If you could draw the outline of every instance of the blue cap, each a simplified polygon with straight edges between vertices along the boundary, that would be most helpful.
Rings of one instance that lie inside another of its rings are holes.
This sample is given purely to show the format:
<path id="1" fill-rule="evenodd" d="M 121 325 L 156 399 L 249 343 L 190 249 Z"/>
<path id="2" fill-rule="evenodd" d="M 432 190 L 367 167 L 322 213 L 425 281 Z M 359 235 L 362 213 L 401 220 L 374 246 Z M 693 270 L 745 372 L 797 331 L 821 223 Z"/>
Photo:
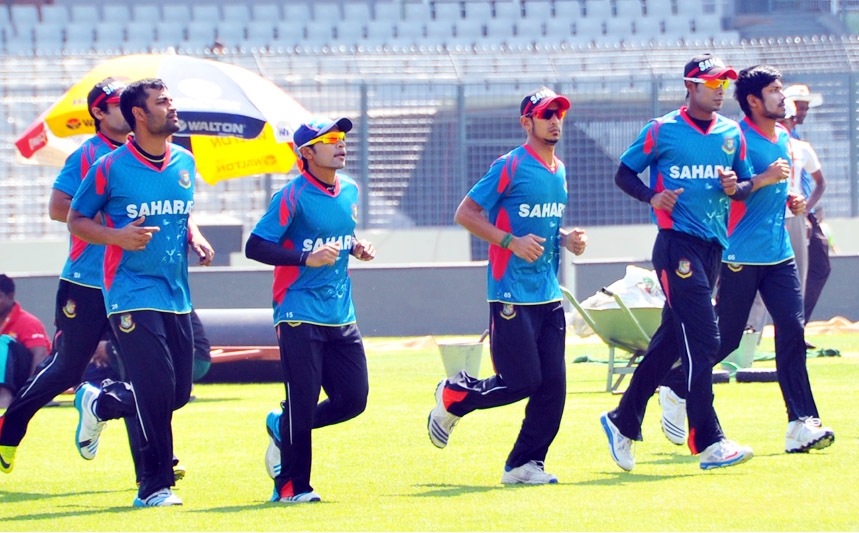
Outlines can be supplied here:
<path id="1" fill-rule="evenodd" d="M 336 127 L 342 132 L 347 133 L 352 129 L 353 125 L 350 119 L 344 117 L 337 120 L 323 119 L 314 119 L 306 123 L 301 124 L 295 132 L 293 136 L 293 142 L 296 150 L 304 146 L 309 142 L 321 136 Z"/>

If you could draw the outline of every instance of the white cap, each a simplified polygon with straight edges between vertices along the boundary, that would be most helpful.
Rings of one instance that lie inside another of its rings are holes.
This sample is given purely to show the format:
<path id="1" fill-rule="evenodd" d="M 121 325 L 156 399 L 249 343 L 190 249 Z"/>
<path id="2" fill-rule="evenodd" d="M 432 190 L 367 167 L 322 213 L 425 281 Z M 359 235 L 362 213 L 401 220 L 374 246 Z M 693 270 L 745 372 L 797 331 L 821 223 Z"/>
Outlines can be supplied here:
<path id="1" fill-rule="evenodd" d="M 784 96 L 794 101 L 794 102 L 799 101 L 808 102 L 809 107 L 817 107 L 823 103 L 823 98 L 821 93 L 812 93 L 806 84 L 796 84 L 788 87 L 783 92 Z"/>

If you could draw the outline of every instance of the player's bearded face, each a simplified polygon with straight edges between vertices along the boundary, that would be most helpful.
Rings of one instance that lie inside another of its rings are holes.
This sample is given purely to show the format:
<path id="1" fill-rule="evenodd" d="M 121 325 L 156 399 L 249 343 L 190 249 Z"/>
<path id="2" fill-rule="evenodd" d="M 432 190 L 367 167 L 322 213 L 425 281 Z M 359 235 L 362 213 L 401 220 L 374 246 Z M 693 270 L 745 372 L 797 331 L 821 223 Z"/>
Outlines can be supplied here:
<path id="1" fill-rule="evenodd" d="M 762 89 L 763 114 L 766 118 L 776 120 L 785 118 L 786 110 L 784 104 L 784 96 L 781 90 L 781 83 L 777 81 Z"/>

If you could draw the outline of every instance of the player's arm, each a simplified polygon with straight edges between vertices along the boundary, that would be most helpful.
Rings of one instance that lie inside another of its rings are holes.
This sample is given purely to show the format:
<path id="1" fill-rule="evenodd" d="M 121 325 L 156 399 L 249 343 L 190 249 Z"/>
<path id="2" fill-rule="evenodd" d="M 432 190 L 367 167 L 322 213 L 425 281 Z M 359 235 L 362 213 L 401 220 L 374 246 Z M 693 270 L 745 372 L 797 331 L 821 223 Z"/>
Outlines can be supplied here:
<path id="1" fill-rule="evenodd" d="M 109 245 L 116 245 L 127 251 L 143 251 L 155 232 L 161 231 L 159 226 L 143 226 L 145 217 L 141 217 L 121 228 L 115 228 L 101 225 L 93 218 L 87 217 L 70 207 L 67 222 L 69 230 L 72 234 L 92 244 Z"/>
<path id="2" fill-rule="evenodd" d="M 657 193 L 642 182 L 638 177 L 638 173 L 625 164 L 621 162 L 615 175 L 615 184 L 623 191 L 630 196 L 637 199 L 642 202 L 650 204 L 655 209 L 660 209 L 671 212 L 677 201 L 678 196 L 685 190 L 681 188 L 674 190 L 665 190 Z"/>
<path id="3" fill-rule="evenodd" d="M 199 258 L 199 265 L 204 266 L 209 266 L 213 259 L 215 252 L 212 246 L 203 235 L 194 221 L 189 216 L 188 223 L 188 227 L 189 243 Z"/>
<path id="4" fill-rule="evenodd" d="M 523 236 L 516 236 L 511 233 L 507 233 L 489 222 L 485 215 L 482 207 L 474 200 L 470 196 L 466 196 L 459 205 L 454 216 L 455 221 L 477 237 L 506 249 L 510 249 L 515 255 L 528 262 L 533 262 L 541 256 L 544 250 L 542 244 L 546 238 L 531 234 Z"/>
<path id="5" fill-rule="evenodd" d="M 375 258 L 375 253 L 376 253 L 374 245 L 369 241 L 365 239 L 360 240 L 353 234 L 353 245 L 350 254 L 362 261 L 369 261 Z"/>
<path id="6" fill-rule="evenodd" d="M 765 186 L 774 184 L 788 178 L 790 174 L 790 166 L 786 160 L 779 158 L 768 166 L 767 170 L 754 176 L 748 180 L 742 180 L 737 183 L 736 192 L 732 195 L 730 195 L 733 200 L 741 201 L 746 199 L 751 193 Z"/>
<path id="7" fill-rule="evenodd" d="M 245 245 L 245 254 L 247 258 L 266 264 L 277 266 L 300 266 L 317 267 L 334 265 L 339 258 L 340 248 L 337 243 L 328 243 L 311 252 L 287 249 L 277 243 L 270 241 L 252 233 Z"/>
<path id="8" fill-rule="evenodd" d="M 826 182 L 821 170 L 817 170 L 817 171 L 810 173 L 815 182 L 815 186 L 812 191 L 808 199 L 806 206 L 806 211 L 812 211 L 821 199 L 826 188 Z"/>
<path id="9" fill-rule="evenodd" d="M 561 245 L 576 256 L 581 255 L 585 250 L 588 240 L 585 230 L 578 227 L 575 227 L 569 230 L 560 227 Z"/>
<path id="10" fill-rule="evenodd" d="M 67 222 L 67 218 L 72 199 L 72 196 L 55 188 L 52 191 L 49 203 L 49 215 L 52 220 L 63 222 Z"/>

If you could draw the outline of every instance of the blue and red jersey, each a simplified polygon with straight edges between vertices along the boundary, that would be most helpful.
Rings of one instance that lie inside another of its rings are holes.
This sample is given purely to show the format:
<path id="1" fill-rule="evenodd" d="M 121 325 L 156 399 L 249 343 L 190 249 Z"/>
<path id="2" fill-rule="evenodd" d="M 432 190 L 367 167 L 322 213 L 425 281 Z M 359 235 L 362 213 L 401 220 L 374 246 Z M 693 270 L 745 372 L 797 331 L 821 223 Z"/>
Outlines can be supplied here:
<path id="1" fill-rule="evenodd" d="M 737 122 L 715 113 L 706 131 L 702 132 L 693 122 L 685 106 L 648 123 L 634 142 L 620 158 L 624 165 L 639 173 L 650 166 L 650 188 L 656 191 L 683 189 L 672 212 L 652 209 L 652 218 L 660 229 L 671 229 L 691 235 L 707 241 L 720 243 L 724 249 L 728 245 L 727 222 L 730 200 L 721 187 L 718 170 L 734 170 L 740 180 L 751 178 L 753 174 L 747 158 L 746 142 Z"/>
<path id="2" fill-rule="evenodd" d="M 71 234 L 70 239 L 69 256 L 60 275 L 61 279 L 83 286 L 94 288 L 101 288 L 103 267 L 104 246 L 91 244 Z M 87 172 L 97 159 L 113 151 L 114 146 L 103 134 L 99 133 L 86 141 L 67 158 L 65 163 L 54 183 L 53 188 L 74 197 Z"/>
<path id="3" fill-rule="evenodd" d="M 482 178 L 469 191 L 468 196 L 487 211 L 489 221 L 500 229 L 519 237 L 531 234 L 546 238 L 543 255 L 531 264 L 515 255 L 511 250 L 492 244 L 489 250 L 489 266 L 487 276 L 488 301 L 518 304 L 536 304 L 557 301 L 562 298 L 557 277 L 560 258 L 560 230 L 567 201 L 566 171 L 563 162 L 555 156 L 551 165 L 547 165 L 528 145 L 522 145 L 497 159 Z"/>
<path id="4" fill-rule="evenodd" d="M 785 212 L 790 184 L 789 180 L 783 180 L 775 184 L 765 186 L 755 191 L 743 202 L 734 202 L 731 206 L 729 222 L 729 245 L 723 255 L 723 262 L 740 264 L 759 265 L 777 264 L 794 257 L 789 235 L 785 225 Z M 766 171 L 769 165 L 781 158 L 789 162 L 792 161 L 789 142 L 789 131 L 776 123 L 775 136 L 771 138 L 754 125 L 747 117 L 742 121 L 741 126 L 748 144 L 749 158 L 756 174 Z"/>
<path id="5" fill-rule="evenodd" d="M 354 323 L 356 319 L 351 293 L 351 280 L 348 274 L 349 261 L 358 215 L 359 190 L 354 180 L 342 173 L 337 173 L 333 193 L 329 191 L 313 177 L 304 173 L 289 182 L 274 195 L 266 212 L 251 232 L 264 240 L 280 244 L 283 248 L 311 253 L 326 244 L 336 242 L 340 244 L 340 256 L 334 265 L 317 267 L 299 266 L 276 266 L 274 272 L 273 296 L 274 323 L 289 322 L 301 322 L 329 326 L 339 326 Z"/>
<path id="6" fill-rule="evenodd" d="M 87 174 L 72 202 L 72 208 L 84 216 L 92 218 L 101 210 L 108 227 L 121 228 L 144 216 L 143 226 L 158 226 L 160 231 L 153 233 L 152 239 L 143 251 L 126 251 L 115 245 L 106 245 L 103 269 L 103 291 L 108 315 L 135 310 L 150 310 L 179 313 L 191 312 L 191 301 L 188 280 L 188 219 L 194 203 L 193 197 L 196 168 L 192 154 L 178 145 L 168 144 L 164 162 L 161 169 L 154 166 L 129 142 L 98 160 Z"/>

